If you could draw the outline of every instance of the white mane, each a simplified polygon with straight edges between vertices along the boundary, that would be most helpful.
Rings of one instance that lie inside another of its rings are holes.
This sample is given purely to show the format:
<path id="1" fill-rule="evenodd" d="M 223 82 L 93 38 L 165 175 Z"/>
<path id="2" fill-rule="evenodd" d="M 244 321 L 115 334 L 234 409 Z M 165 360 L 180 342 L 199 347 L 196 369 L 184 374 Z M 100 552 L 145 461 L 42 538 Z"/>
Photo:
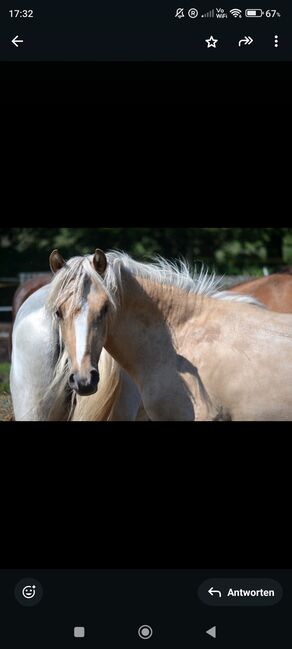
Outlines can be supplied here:
<path id="1" fill-rule="evenodd" d="M 103 278 L 97 274 L 91 264 L 94 255 L 71 258 L 66 264 L 56 275 L 51 283 L 47 303 L 47 307 L 53 312 L 57 311 L 60 306 L 69 296 L 73 296 L 71 309 L 76 309 L 80 307 L 83 298 L 85 283 L 89 279 L 100 285 L 106 292 L 113 306 L 117 307 L 123 289 L 122 285 L 121 270 L 125 269 L 136 277 L 146 278 L 157 283 L 170 285 L 186 292 L 206 296 L 217 299 L 248 303 L 263 306 L 259 301 L 249 295 L 239 295 L 220 290 L 224 281 L 224 277 L 216 277 L 215 272 L 209 273 L 208 269 L 202 267 L 198 274 L 196 267 L 192 270 L 189 264 L 182 259 L 175 262 L 170 262 L 159 256 L 151 263 L 144 263 L 136 261 L 124 252 L 111 251 L 106 254 L 108 264 Z"/>
<path id="2" fill-rule="evenodd" d="M 113 251 L 107 254 L 107 258 L 115 263 L 117 260 L 135 276 L 149 279 L 160 284 L 168 284 L 180 289 L 188 293 L 193 293 L 219 299 L 251 303 L 263 306 L 260 302 L 251 296 L 246 295 L 234 294 L 221 290 L 224 283 L 224 276 L 218 277 L 213 270 L 210 274 L 203 264 L 199 273 L 195 265 L 194 270 L 184 259 L 171 262 L 159 256 L 158 255 L 152 263 L 143 263 L 133 260 L 127 253 Z"/>

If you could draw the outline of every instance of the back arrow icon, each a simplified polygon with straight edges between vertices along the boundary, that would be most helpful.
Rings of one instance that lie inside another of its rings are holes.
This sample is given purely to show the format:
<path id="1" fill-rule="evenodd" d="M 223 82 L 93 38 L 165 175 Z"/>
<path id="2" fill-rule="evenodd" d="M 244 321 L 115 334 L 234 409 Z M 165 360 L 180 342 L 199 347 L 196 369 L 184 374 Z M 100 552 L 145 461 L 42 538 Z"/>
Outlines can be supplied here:
<path id="1" fill-rule="evenodd" d="M 18 35 L 14 37 L 11 42 L 17 47 L 19 47 L 18 43 L 23 43 L 24 41 L 18 38 L 20 37 Z"/>
<path id="2" fill-rule="evenodd" d="M 238 44 L 240 48 L 242 43 L 245 45 L 251 45 L 253 43 L 253 39 L 249 36 L 245 36 L 244 39 L 241 39 Z"/>

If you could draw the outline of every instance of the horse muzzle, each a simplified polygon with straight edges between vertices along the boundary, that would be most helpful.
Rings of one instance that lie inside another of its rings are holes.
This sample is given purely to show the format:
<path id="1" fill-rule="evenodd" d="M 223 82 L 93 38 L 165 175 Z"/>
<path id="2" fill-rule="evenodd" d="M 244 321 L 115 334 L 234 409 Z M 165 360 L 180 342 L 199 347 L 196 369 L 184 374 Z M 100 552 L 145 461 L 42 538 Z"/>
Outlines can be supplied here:
<path id="1" fill-rule="evenodd" d="M 70 388 L 74 390 L 78 395 L 83 396 L 87 396 L 93 394 L 97 391 L 97 387 L 100 379 L 98 370 L 92 369 L 87 377 L 82 376 L 78 373 L 72 373 L 69 378 L 69 384 Z"/>

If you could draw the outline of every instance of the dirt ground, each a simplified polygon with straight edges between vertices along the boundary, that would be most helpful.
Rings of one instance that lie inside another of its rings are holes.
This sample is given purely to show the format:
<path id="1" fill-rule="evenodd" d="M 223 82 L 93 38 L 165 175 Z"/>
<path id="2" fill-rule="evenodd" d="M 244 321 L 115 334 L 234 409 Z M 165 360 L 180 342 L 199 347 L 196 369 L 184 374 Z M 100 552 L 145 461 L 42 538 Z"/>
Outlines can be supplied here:
<path id="1" fill-rule="evenodd" d="M 12 413 L 12 404 L 10 395 L 6 393 L 2 393 L 4 394 L 0 394 L 0 421 L 7 421 L 11 419 Z"/>
<path id="2" fill-rule="evenodd" d="M 0 322 L 0 364 L 10 363 L 9 339 L 9 335 L 11 330 L 11 324 Z M 12 404 L 10 395 L 5 390 L 5 388 L 2 383 L 2 379 L 6 382 L 9 381 L 8 374 L 4 377 L 0 377 L 1 390 L 0 395 L 0 421 L 6 421 L 10 419 L 12 415 Z"/>

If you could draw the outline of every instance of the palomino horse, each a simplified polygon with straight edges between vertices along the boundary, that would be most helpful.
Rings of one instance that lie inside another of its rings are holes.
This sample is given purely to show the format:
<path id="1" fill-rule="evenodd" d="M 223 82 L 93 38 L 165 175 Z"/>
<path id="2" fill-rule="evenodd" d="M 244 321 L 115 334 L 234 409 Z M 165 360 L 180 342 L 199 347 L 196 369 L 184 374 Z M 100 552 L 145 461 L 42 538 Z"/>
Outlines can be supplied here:
<path id="1" fill-rule="evenodd" d="M 265 277 L 252 279 L 227 289 L 232 293 L 249 295 L 254 297 L 264 304 L 268 308 L 274 311 L 285 313 L 292 313 L 292 276 L 290 272 L 290 267 L 288 267 L 287 274 L 275 274 Z M 12 345 L 12 330 L 17 313 L 20 307 L 27 298 L 40 288 L 51 282 L 53 275 L 48 273 L 30 279 L 18 287 L 14 295 L 12 303 L 12 326 L 8 342 L 8 347 L 9 357 L 11 357 Z M 124 375 L 125 385 L 129 379 Z"/>
<path id="2" fill-rule="evenodd" d="M 267 306 L 270 310 L 283 313 L 292 313 L 292 275 L 287 273 L 288 274 L 273 274 L 268 276 L 250 280 L 235 286 L 228 290 L 232 293 L 241 294 L 249 294 L 257 299 Z"/>
<path id="3" fill-rule="evenodd" d="M 43 298 L 42 317 L 32 318 L 21 328 L 25 318 L 21 319 L 16 337 L 20 344 L 12 362 L 11 385 L 14 404 L 20 384 L 17 363 L 17 353 L 30 323 L 32 335 L 45 321 L 51 323 L 44 333 L 47 338 L 46 354 L 51 367 L 56 366 L 49 391 L 46 379 L 43 383 L 46 393 L 51 395 L 55 405 L 68 380 L 71 389 L 80 396 L 96 392 L 99 378 L 101 352 L 104 347 L 114 360 L 112 373 L 117 375 L 112 395 L 111 413 L 119 396 L 117 368 L 122 367 L 135 386 L 149 420 L 292 420 L 291 386 L 292 382 L 292 316 L 269 312 L 251 297 L 219 290 L 215 280 L 203 273 L 197 278 L 192 277 L 184 263 L 179 268 L 163 260 L 153 264 L 140 264 L 124 253 L 111 252 L 106 255 L 98 249 L 95 254 L 88 257 L 76 257 L 65 263 L 58 251 L 53 252 L 50 259 L 51 267 L 56 274 L 47 293 Z M 79 396 L 73 419 L 78 418 L 78 408 L 84 409 L 82 418 L 86 419 L 86 409 L 90 403 L 91 415 L 99 400 L 97 392 L 96 398 Z M 53 337 L 63 351 L 57 363 L 52 360 Z M 38 373 L 29 379 L 40 384 L 46 370 L 43 360 Z M 37 346 L 30 345 L 30 366 L 38 367 L 31 357 L 39 355 Z"/>

